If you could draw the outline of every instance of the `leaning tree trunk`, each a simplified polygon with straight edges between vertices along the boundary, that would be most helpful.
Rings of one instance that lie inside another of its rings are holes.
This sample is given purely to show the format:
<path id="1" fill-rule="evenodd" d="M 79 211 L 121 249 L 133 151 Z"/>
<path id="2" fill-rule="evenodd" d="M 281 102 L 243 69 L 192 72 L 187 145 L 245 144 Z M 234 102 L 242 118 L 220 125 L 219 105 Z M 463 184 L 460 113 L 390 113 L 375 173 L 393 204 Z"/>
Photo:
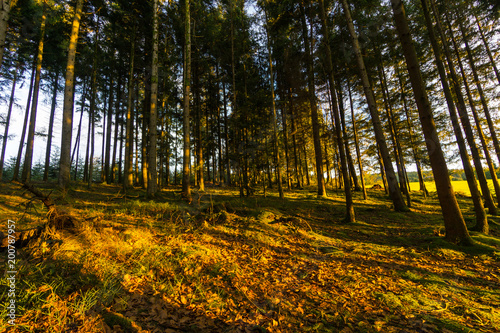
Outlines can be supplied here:
<path id="1" fill-rule="evenodd" d="M 49 125 L 47 141 L 46 150 L 45 164 L 45 168 L 43 178 L 44 182 L 48 180 L 48 176 L 50 165 L 50 157 L 52 144 L 53 128 L 55 114 L 55 110 L 57 101 L 57 94 L 59 87 L 58 80 L 59 82 L 59 73 L 56 73 L 55 76 L 51 106 L 50 116 L 49 121 Z"/>
<path id="2" fill-rule="evenodd" d="M 114 82 L 113 78 L 113 74 L 111 72 L 110 77 L 108 103 L 107 117 L 106 124 L 106 144 L 104 152 L 104 159 L 103 182 L 110 184 L 109 176 L 110 168 L 111 139 L 112 130 L 113 98 L 114 94 L 113 90 L 113 86 Z M 118 97 L 118 90 L 116 93 Z"/>
<path id="3" fill-rule="evenodd" d="M 350 33 L 360 76 L 367 101 L 373 125 L 375 136 L 383 164 L 387 183 L 387 189 L 392 200 L 396 211 L 408 211 L 408 207 L 405 203 L 399 187 L 390 156 L 377 108 L 377 105 L 366 69 L 358 40 L 354 27 L 347 0 L 342 0 L 342 4 Z"/>
<path id="4" fill-rule="evenodd" d="M 476 13 L 473 13 L 480 33 L 481 39 L 485 48 L 487 52 L 490 63 L 493 69 L 500 86 L 500 74 L 496 64 L 489 46 L 483 31 L 483 29 L 479 20 Z"/>
<path id="5" fill-rule="evenodd" d="M 352 95 L 349 82 L 348 80 L 347 85 L 348 89 L 349 99 L 351 114 L 354 140 L 356 152 L 356 156 L 359 169 L 362 188 L 363 192 L 363 196 L 364 200 L 367 200 L 367 193 L 364 178 L 363 168 L 361 159 L 361 155 L 358 137 L 357 130 L 356 120 L 355 118 L 354 107 L 352 99 Z"/>
<path id="6" fill-rule="evenodd" d="M 476 225 L 487 225 L 487 219 L 479 189 L 476 180 L 472 166 L 470 162 L 465 143 L 458 119 L 457 113 L 449 85 L 447 79 L 444 65 L 442 61 L 441 52 L 435 36 L 433 26 L 427 4 L 427 0 L 422 0 L 422 6 L 425 18 L 432 47 L 434 52 L 435 58 L 448 107 L 460 154 L 473 202 L 476 215 Z M 448 58 L 450 71 L 452 79 L 452 83 L 455 89 L 457 99 L 459 99 L 459 109 L 465 107 L 460 89 L 456 80 L 457 79 L 453 64 L 451 62 L 450 56 L 446 41 L 443 41 L 446 57 Z M 466 129 L 466 135 L 470 135 L 469 131 Z M 472 139 L 473 148 L 470 149 L 476 148 Z M 438 29 L 441 27 L 438 22 Z M 469 146 L 471 145 L 470 138 L 469 140 Z M 465 129 L 464 120 L 462 120 Z M 479 173 L 476 166 L 476 171 Z"/>
<path id="7" fill-rule="evenodd" d="M 17 65 L 14 73 L 14 77 L 12 83 L 11 96 L 10 94 L 9 105 L 7 115 L 4 132 L 3 138 L 1 155 L 0 160 L 0 182 L 2 179 L 5 154 L 8 137 L 10 121 L 13 105 L 14 103 L 15 89 L 17 82 L 18 72 L 20 63 L 18 61 L 18 65 Z"/>
<path id="8" fill-rule="evenodd" d="M 401 191 L 405 194 L 407 201 L 408 207 L 411 207 L 411 199 L 408 186 L 406 181 L 404 165 L 404 161 L 402 151 L 399 140 L 399 136 L 397 130 L 396 122 L 393 111 L 390 101 L 389 90 L 387 86 L 387 80 L 384 68 L 382 61 L 382 54 L 380 53 L 379 73 L 379 77 L 381 85 L 381 89 L 384 103 L 386 111 L 388 124 L 391 137 L 393 143 L 394 157 L 396 164 L 398 174 L 399 178 L 400 186 Z"/>
<path id="9" fill-rule="evenodd" d="M 489 151 L 488 145 L 481 124 L 481 120 L 479 117 L 470 88 L 467 77 L 465 72 L 460 54 L 457 47 L 456 42 L 455 44 L 455 53 L 459 66 L 461 73 L 462 79 L 466 92 L 469 103 L 470 109 L 475 121 L 477 134 L 479 137 L 487 163 L 495 191 L 498 203 L 500 203 L 500 187 L 491 155 Z"/>
<path id="10" fill-rule="evenodd" d="M 22 133 L 20 139 L 19 147 L 13 174 L 13 181 L 18 181 L 19 172 L 22 154 L 24 147 L 24 143 L 28 122 L 31 103 L 34 83 L 35 74 L 36 66 L 36 60 L 32 70 L 31 76 L 30 85 L 25 113 L 25 117 L 24 119 Z"/>
<path id="11" fill-rule="evenodd" d="M 440 142 L 434 121 L 433 114 L 421 74 L 420 67 L 410 31 L 404 10 L 402 0 L 391 0 L 395 23 L 405 57 L 410 79 L 418 110 L 424 136 L 425 137 L 431 166 L 433 171 L 435 184 L 443 215 L 446 232 L 446 238 L 449 242 L 464 244 L 472 244 L 472 240 L 470 237 L 451 184 L 444 154 L 441 148 Z"/>
<path id="12" fill-rule="evenodd" d="M 472 52 L 469 45 L 469 41 L 466 34 L 463 24 L 460 20 L 459 24 L 462 36 L 465 46 L 467 56 L 469 63 L 480 99 L 486 118 L 489 127 L 490 133 L 499 162 L 500 162 L 500 145 L 495 128 L 491 115 L 489 106 L 478 74 L 476 64 L 473 57 Z M 451 26 L 448 16 L 447 15 L 448 24 Z M 450 30 L 453 38 L 453 33 L 451 29 Z"/>
<path id="13" fill-rule="evenodd" d="M 73 94 L 74 86 L 75 62 L 81 14 L 84 0 L 78 0 L 75 8 L 75 12 L 73 20 L 68 50 L 68 58 L 66 71 L 64 101 L 62 127 L 61 150 L 60 164 L 59 183 L 60 187 L 65 188 L 68 186 L 70 179 L 70 171 L 71 163 L 70 162 L 73 117 L 73 104 L 74 98 Z"/>
<path id="14" fill-rule="evenodd" d="M 31 172 L 33 153 L 35 134 L 36 116 L 37 112 L 38 102 L 39 89 L 43 55 L 45 30 L 46 18 L 45 7 L 44 9 L 41 25 L 41 35 L 38 47 L 36 70 L 33 92 L 33 99 L 32 103 L 31 108 L 30 120 L 28 129 L 27 144 L 22 174 L 21 178 L 24 183 L 30 181 L 31 176 Z"/>
<path id="15" fill-rule="evenodd" d="M 319 0 L 320 11 L 320 15 L 324 39 L 326 54 L 326 69 L 330 91 L 332 110 L 335 122 L 333 125 L 336 134 L 337 144 L 340 156 L 341 169 L 344 180 L 344 189 L 346 200 L 346 214 L 344 220 L 344 222 L 350 223 L 355 222 L 355 215 L 354 211 L 352 193 L 347 162 L 346 152 L 344 144 L 344 136 L 342 130 L 341 116 L 340 112 L 344 113 L 343 110 L 339 110 L 339 103 L 336 96 L 335 87 L 335 80 L 333 70 L 333 66 L 329 38 L 328 28 L 324 4 L 323 0 Z"/>

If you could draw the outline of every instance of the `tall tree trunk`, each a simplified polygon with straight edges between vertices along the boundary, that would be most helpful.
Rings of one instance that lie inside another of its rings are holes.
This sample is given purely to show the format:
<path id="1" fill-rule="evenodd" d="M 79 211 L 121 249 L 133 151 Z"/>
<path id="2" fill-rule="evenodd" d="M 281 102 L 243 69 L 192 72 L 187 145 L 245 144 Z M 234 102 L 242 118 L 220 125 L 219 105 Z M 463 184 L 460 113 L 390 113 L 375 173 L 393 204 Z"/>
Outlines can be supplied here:
<path id="1" fill-rule="evenodd" d="M 95 111 L 96 110 L 91 107 L 90 120 L 89 118 L 90 124 L 89 123 L 90 135 L 90 150 L 89 161 L 88 176 L 87 180 L 89 189 L 91 187 L 93 180 L 94 159 L 95 145 Z"/>
<path id="2" fill-rule="evenodd" d="M 66 70 L 63 115 L 62 127 L 61 150 L 59 181 L 59 186 L 62 188 L 66 188 L 70 180 L 70 165 L 71 144 L 72 134 L 73 112 L 73 104 L 74 98 L 73 94 L 74 88 L 75 61 L 81 14 L 84 0 L 78 0 L 75 8 L 75 12 L 73 20 L 68 51 L 68 58 Z"/>
<path id="3" fill-rule="evenodd" d="M 183 87 L 183 101 L 184 105 L 183 120 L 183 168 L 182 191 L 182 196 L 188 200 L 191 200 L 190 179 L 190 121 L 189 117 L 190 109 L 190 92 L 191 60 L 191 36 L 190 13 L 190 0 L 185 0 L 185 46 L 184 50 Z"/>
<path id="4" fill-rule="evenodd" d="M 427 5 L 427 0 L 421 0 L 423 10 L 430 39 L 444 92 L 458 145 L 464 169 L 474 205 L 474 209 L 476 214 L 476 224 L 487 225 L 487 219 L 481 196 L 467 151 L 465 143 L 458 119 L 457 113 L 449 85 L 448 83 L 440 49 L 435 36 L 432 22 Z M 458 109 L 464 126 L 469 125 L 468 118 L 464 121 L 462 112 L 465 107 L 455 72 L 453 63 L 451 63 L 450 54 L 446 40 L 442 40 L 448 61 L 452 80 L 452 84 L 455 90 L 455 95 L 459 102 Z M 471 150 L 477 150 L 475 146 L 474 140 L 469 137 L 471 133 L 466 129 L 466 134 Z M 476 164 L 476 170 L 478 173 L 483 170 L 478 170 Z M 440 29 L 440 25 L 438 21 L 438 29 Z"/>
<path id="5" fill-rule="evenodd" d="M 385 175 L 387 183 L 387 189 L 392 200 L 396 211 L 407 211 L 408 208 L 403 199 L 394 170 L 392 163 L 378 112 L 376 102 L 365 65 L 351 16 L 349 6 L 346 0 L 342 0 L 342 4 L 350 33 L 360 76 L 367 101 L 373 125 L 375 136 L 385 171 Z"/>
<path id="6" fill-rule="evenodd" d="M 74 160 L 76 161 L 75 167 L 74 178 L 75 182 L 77 179 L 77 175 L 79 160 L 79 153 L 81 137 L 81 133 L 83 117 L 84 110 L 86 97 L 86 81 L 84 81 L 83 86 L 83 90 L 81 98 L 81 106 L 80 117 L 78 126 L 77 135 L 75 141 L 75 145 L 71 157 L 70 161 L 70 165 L 72 165 Z M 76 160 L 75 159 L 75 152 L 76 154 Z"/>
<path id="7" fill-rule="evenodd" d="M 118 183 L 121 184 L 123 183 L 123 179 L 122 164 L 123 159 L 122 157 L 124 149 L 124 135 L 125 121 L 121 118 L 120 125 L 120 146 L 119 150 L 118 167 L 117 165 L 118 173 Z"/>
<path id="8" fill-rule="evenodd" d="M 361 155 L 358 137 L 357 131 L 356 120 L 354 110 L 354 105 L 352 99 L 352 95 L 349 82 L 348 80 L 347 83 L 349 98 L 351 113 L 352 122 L 354 139 L 356 152 L 357 161 L 360 174 L 361 183 L 363 192 L 363 196 L 364 200 L 367 200 L 367 193 L 364 178 L 363 168 L 362 164 Z"/>
<path id="9" fill-rule="evenodd" d="M 286 174 L 286 181 L 288 190 L 291 190 L 292 183 L 290 168 L 290 164 L 288 136 L 288 125 L 286 107 L 287 107 L 285 102 L 282 108 L 281 117 L 282 117 L 283 131 L 283 136 L 285 151 Z"/>
<path id="10" fill-rule="evenodd" d="M 100 17 L 97 13 L 97 20 L 96 24 L 97 28 L 94 35 L 94 40 L 93 61 L 91 79 L 91 95 L 90 106 L 89 111 L 90 115 L 89 119 L 91 127 L 91 140 L 90 144 L 91 146 L 89 166 L 88 188 L 90 188 L 92 184 L 93 180 L 94 163 L 95 143 L 95 117 L 96 109 L 97 87 L 97 67 L 98 45 L 99 29 Z"/>
<path id="11" fill-rule="evenodd" d="M 497 79 L 500 85 L 500 75 L 499 71 L 497 67 L 491 51 L 483 31 L 483 29 L 476 13 L 473 11 L 474 16 L 478 27 L 478 31 L 480 32 L 481 40 L 483 41 L 483 45 L 484 45 L 487 52 L 490 63 L 495 73 Z"/>
<path id="12" fill-rule="evenodd" d="M 121 111 L 120 106 L 121 94 L 119 93 L 121 88 L 121 82 L 118 83 L 117 97 L 115 103 L 115 116 L 114 131 L 113 146 L 113 150 L 111 164 L 111 169 L 110 182 L 116 183 L 117 178 L 116 156 L 118 148 L 118 139 L 120 116 Z"/>
<path id="13" fill-rule="evenodd" d="M 201 192 L 205 191 L 204 184 L 204 169 L 205 165 L 204 156 L 203 150 L 204 142 L 202 134 L 203 122 L 203 113 L 201 104 L 201 100 L 200 71 L 200 60 L 198 56 L 193 60 L 194 69 L 193 72 L 193 95 L 194 103 L 193 107 L 194 111 L 194 118 L 195 126 L 194 130 L 195 140 L 195 144 L 196 164 L 195 171 L 197 178 L 197 184 L 196 184 Z M 196 49 L 196 43 L 195 46 Z"/>
<path id="14" fill-rule="evenodd" d="M 265 18 L 267 49 L 268 53 L 269 69 L 269 76 L 271 92 L 271 99 L 273 131 L 274 158 L 276 163 L 275 167 L 277 171 L 278 190 L 280 199 L 284 199 L 284 196 L 282 184 L 281 168 L 278 138 L 277 119 L 276 110 L 275 95 L 274 86 L 273 65 L 271 44 L 268 25 L 269 23 L 267 16 L 267 12 L 265 10 Z"/>
<path id="15" fill-rule="evenodd" d="M 11 115 L 14 102 L 15 90 L 15 89 L 17 82 L 18 72 L 20 65 L 19 61 L 14 72 L 14 76 L 13 78 L 11 92 L 9 101 L 9 105 L 7 115 L 4 132 L 3 138 L 1 155 L 0 160 L 0 181 L 2 180 L 5 155 L 6 148 L 8 137 L 10 122 Z"/>
<path id="16" fill-rule="evenodd" d="M 480 154 L 474 139 L 474 135 L 467 111 L 466 106 L 459 84 L 458 78 L 454 69 L 450 68 L 454 66 L 450 55 L 448 58 L 450 70 L 452 75 L 458 102 L 458 110 L 461 122 L 464 129 L 469 146 L 472 154 L 477 176 L 480 184 L 482 193 L 485 201 L 485 206 L 489 209 L 489 213 L 496 216 L 498 213 L 497 208 L 492 198 L 482 164 Z M 488 228 L 487 221 L 478 221 L 475 228 L 483 231 L 483 232 L 488 233 Z M 462 24 L 460 23 L 463 35 L 465 40 L 465 32 Z M 475 78 L 477 84 L 480 85 L 478 77 L 476 73 Z M 452 30 L 450 30 L 453 42 L 455 42 Z M 465 42 L 466 48 L 468 48 L 468 43 L 466 39 Z"/>
<path id="17" fill-rule="evenodd" d="M 455 39 L 452 39 L 454 43 L 455 53 L 458 64 L 461 72 L 462 81 L 466 90 L 467 96 L 472 114 L 476 125 L 476 132 L 480 139 L 483 150 L 487 163 L 490 173 L 498 203 L 500 203 L 500 187 L 496 173 L 495 167 L 493 163 L 486 139 L 481 124 L 481 120 L 479 117 L 470 88 L 466 74 L 463 65 L 459 50 L 457 45 Z"/>
<path id="18" fill-rule="evenodd" d="M 220 98 L 220 88 L 219 65 L 217 62 L 216 67 L 216 105 L 217 119 L 218 141 L 218 152 L 219 152 L 218 156 L 219 170 L 219 184 L 221 185 L 223 182 L 227 184 L 227 181 L 224 181 L 224 171 L 223 160 L 222 137 L 222 127 L 221 112 L 219 104 Z M 222 93 L 225 94 L 225 92 Z"/>
<path id="19" fill-rule="evenodd" d="M 1 0 L 0 7 L 0 66 L 2 65 L 5 46 L 5 42 L 10 11 L 12 0 Z"/>
<path id="20" fill-rule="evenodd" d="M 125 153 L 124 170 L 124 181 L 123 186 L 125 190 L 133 185 L 133 137 L 134 139 L 133 130 L 133 110 L 134 102 L 133 104 L 134 84 L 133 85 L 134 77 L 134 71 L 135 49 L 135 44 L 136 26 L 134 23 L 133 34 L 132 32 L 131 42 L 130 61 L 129 68 L 128 89 L 127 102 L 126 125 Z M 156 30 L 158 28 L 155 26 Z"/>
<path id="21" fill-rule="evenodd" d="M 83 182 L 88 182 L 89 170 L 89 162 L 91 145 L 92 125 L 92 115 L 89 107 L 88 122 L 88 129 L 87 135 L 86 150 L 84 166 L 83 177 Z"/>
<path id="22" fill-rule="evenodd" d="M 330 37 L 323 0 L 319 0 L 321 22 L 323 31 L 326 54 L 326 70 L 330 89 L 330 93 L 332 105 L 332 110 L 335 122 L 334 125 L 340 158 L 342 174 L 344 178 L 344 190 L 346 198 L 346 213 L 344 221 L 348 223 L 355 222 L 355 218 L 351 188 L 349 181 L 350 181 L 347 162 L 346 153 L 344 142 L 346 140 L 345 135 L 342 131 L 342 126 L 341 119 L 343 111 L 339 107 L 339 103 L 335 91 L 335 80 L 333 70 L 332 55 L 331 53 L 329 37 Z M 342 98 L 340 94 L 339 99 Z M 317 168 L 319 172 L 321 169 Z"/>
<path id="23" fill-rule="evenodd" d="M 37 112 L 38 102 L 39 89 L 43 55 L 45 31 L 46 19 L 46 11 L 45 6 L 43 11 L 40 32 L 40 40 L 38 45 L 36 70 L 33 94 L 33 99 L 31 107 L 31 112 L 29 125 L 28 130 L 27 144 L 22 174 L 21 178 L 23 182 L 29 182 L 31 178 L 31 172 L 33 153 L 35 134 L 36 116 Z"/>
<path id="24" fill-rule="evenodd" d="M 381 89 L 384 103 L 386 111 L 388 124 L 391 137 L 393 143 L 393 147 L 394 159 L 396 163 L 397 170 L 399 178 L 400 186 L 401 191 L 406 195 L 408 207 L 411 207 L 411 200 L 408 188 L 406 182 L 406 180 L 403 163 L 402 151 L 399 143 L 397 130 L 395 122 L 395 118 L 389 98 L 389 90 L 387 87 L 387 81 L 382 61 L 382 56 L 380 53 L 380 62 L 378 71 L 379 73 L 379 78 L 381 85 Z"/>
<path id="25" fill-rule="evenodd" d="M 295 177 L 296 175 L 296 186 L 297 188 L 301 188 L 301 182 L 299 177 L 300 173 L 300 165 L 298 162 L 298 157 L 297 144 L 296 133 L 295 118 L 296 116 L 294 111 L 293 96 L 291 88 L 290 87 L 288 94 L 287 94 L 290 107 L 291 123 L 292 139 L 294 155 Z"/>
<path id="26" fill-rule="evenodd" d="M 434 121 L 431 106 L 425 89 L 425 85 L 420 71 L 420 67 L 404 10 L 402 0 L 391 0 L 396 28 L 400 39 L 408 70 L 419 114 L 423 132 L 425 138 L 435 182 L 438 196 L 442 209 L 446 232 L 446 238 L 449 242 L 464 244 L 472 244 L 472 240 L 470 237 L 453 190 L 449 176 L 448 170 Z"/>
<path id="27" fill-rule="evenodd" d="M 472 71 L 474 80 L 478 92 L 480 97 L 481 104 L 483 108 L 489 128 L 491 137 L 493 141 L 494 147 L 499 161 L 500 163 L 500 145 L 490 112 L 488 102 L 484 93 L 482 85 L 477 72 L 477 68 L 470 48 L 468 39 L 466 34 L 465 29 L 461 20 L 459 20 L 459 24 L 462 36 L 463 41 L 465 45 L 466 52 L 470 67 Z M 450 29 L 450 33 L 453 40 L 453 31 Z M 448 24 L 451 26 L 450 20 L 447 15 Z"/>
<path id="28" fill-rule="evenodd" d="M 345 118 L 345 111 L 342 90 L 342 88 L 339 81 L 337 85 L 338 105 L 339 112 L 340 116 L 340 121 L 342 128 L 342 134 L 344 139 L 343 144 L 345 148 L 348 170 L 351 177 L 355 192 L 356 191 L 360 191 L 361 189 L 355 170 L 353 161 L 352 156 L 350 152 L 347 130 Z"/>
<path id="29" fill-rule="evenodd" d="M 24 147 L 24 142 L 26 134 L 28 123 L 32 98 L 34 83 L 36 67 L 36 62 L 35 60 L 32 70 L 31 76 L 30 85 L 25 112 L 25 117 L 24 119 L 22 133 L 20 137 L 20 142 L 16 159 L 13 176 L 13 181 L 18 181 L 19 172 L 21 163 L 22 154 Z"/>
<path id="30" fill-rule="evenodd" d="M 110 184 L 110 165 L 111 145 L 112 123 L 112 117 L 113 111 L 112 113 L 113 107 L 112 109 L 113 101 L 113 86 L 114 84 L 113 75 L 112 72 L 110 76 L 109 91 L 109 95 L 107 115 L 106 128 L 106 144 L 104 156 L 104 169 L 103 176 L 104 174 L 103 182 Z M 116 95 L 118 99 L 118 91 L 116 91 Z"/>
<path id="31" fill-rule="evenodd" d="M 136 184 L 140 184 L 139 155 L 139 131 L 138 127 L 140 123 L 140 121 L 139 112 L 135 112 L 135 119 L 136 129 L 138 130 L 132 130 L 132 133 L 131 133 L 134 138 L 135 142 L 135 149 L 134 170 L 134 183 Z M 135 89 L 135 101 L 136 99 L 135 106 L 135 110 L 139 110 L 139 98 L 137 90 L 137 86 Z"/>
<path id="32" fill-rule="evenodd" d="M 152 197 L 158 192 L 157 167 L 157 118 L 158 90 L 158 46 L 159 40 L 158 33 L 158 0 L 154 0 L 153 13 L 153 44 L 152 65 L 151 88 L 151 101 L 149 125 L 149 150 L 148 157 L 149 155 L 148 168 L 148 183 L 147 192 L 148 196 Z"/>
<path id="33" fill-rule="evenodd" d="M 45 166 L 43 178 L 44 182 L 48 180 L 48 176 L 50 164 L 50 157 L 52 144 L 53 128 L 55 114 L 55 110 L 57 101 L 57 94 L 59 87 L 58 80 L 59 82 L 59 73 L 55 72 L 55 77 L 52 97 L 51 108 L 50 112 L 49 125 L 47 141 L 46 150 L 45 162 Z"/>
<path id="34" fill-rule="evenodd" d="M 322 158 L 322 154 L 320 138 L 320 129 L 317 106 L 317 100 L 315 92 L 314 72 L 313 63 L 308 33 L 308 29 L 306 23 L 306 15 L 304 7 L 301 2 L 300 7 L 301 22 L 304 47 L 305 47 L 305 57 L 308 81 L 308 96 L 311 112 L 312 132 L 316 164 L 316 173 L 318 190 L 317 192 L 318 196 L 323 197 L 327 196 L 323 175 Z"/>
<path id="35" fill-rule="evenodd" d="M 413 121 L 411 118 L 408 108 L 406 100 L 406 93 L 404 89 L 403 79 L 398 67 L 397 65 L 395 70 L 397 75 L 400 86 L 400 90 L 403 107 L 404 113 L 405 111 L 406 122 L 408 130 L 410 142 L 411 147 L 416 166 L 419 183 L 419 190 L 423 192 L 424 197 L 428 197 L 428 192 L 426 188 L 422 172 L 421 164 L 421 160 L 417 151 L 415 139 L 414 138 L 413 127 L 412 125 Z"/>
<path id="36" fill-rule="evenodd" d="M 229 157 L 229 142 L 228 133 L 229 135 L 228 124 L 227 100 L 226 87 L 225 89 L 225 85 L 224 81 L 222 85 L 223 87 L 223 99 L 224 121 L 224 130 L 225 152 L 226 175 L 226 177 L 227 185 L 231 186 L 232 183 L 231 178 L 230 160 Z"/>

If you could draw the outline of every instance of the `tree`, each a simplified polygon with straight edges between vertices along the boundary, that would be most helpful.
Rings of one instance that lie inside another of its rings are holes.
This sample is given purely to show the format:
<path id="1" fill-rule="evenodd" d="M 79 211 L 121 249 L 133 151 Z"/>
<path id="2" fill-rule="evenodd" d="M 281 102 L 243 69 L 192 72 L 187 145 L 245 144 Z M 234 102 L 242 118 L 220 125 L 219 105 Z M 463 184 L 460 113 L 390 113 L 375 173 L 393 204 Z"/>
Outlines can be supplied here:
<path id="1" fill-rule="evenodd" d="M 59 169 L 59 186 L 64 189 L 69 185 L 70 178 L 71 154 L 72 127 L 73 125 L 73 108 L 74 96 L 73 94 L 74 86 L 76 49 L 78 41 L 79 30 L 83 4 L 84 0 L 78 0 L 76 4 L 69 43 L 68 50 L 68 59 L 66 69 L 64 97 L 61 146 L 61 155 Z"/>
<path id="2" fill-rule="evenodd" d="M 415 99 L 418 108 L 419 116 L 425 138 L 430 161 L 433 173 L 439 200 L 442 209 L 446 233 L 446 239 L 452 242 L 467 245 L 472 244 L 472 240 L 470 237 L 452 187 L 449 176 L 448 170 L 434 121 L 431 107 L 420 70 L 420 66 L 415 49 L 406 17 L 402 0 L 391 0 L 391 3 L 396 27 L 405 57 Z"/>
<path id="3" fill-rule="evenodd" d="M 12 0 L 1 0 L 0 7 L 0 66 L 2 65 L 5 46 L 5 42 L 9 17 L 9 14 L 11 6 Z"/>
<path id="4" fill-rule="evenodd" d="M 344 181 L 344 190 L 346 198 L 346 215 L 344 221 L 350 223 L 355 222 L 355 217 L 354 212 L 352 195 L 345 148 L 344 143 L 344 139 L 342 129 L 342 125 L 340 120 L 339 107 L 335 91 L 335 83 L 329 37 L 329 31 L 327 23 L 324 1 L 320 0 L 319 2 L 320 10 L 320 15 L 326 52 L 326 68 L 330 90 L 330 94 L 332 103 L 332 111 L 335 121 L 334 126 L 340 157 L 342 174 Z"/>
<path id="5" fill-rule="evenodd" d="M 319 114 L 318 116 L 317 100 L 315 91 L 313 62 L 308 31 L 306 23 L 306 15 L 305 10 L 302 4 L 300 4 L 302 33 L 303 33 L 303 41 L 305 49 L 305 58 L 308 81 L 308 96 L 311 115 L 312 127 L 313 142 L 315 155 L 317 184 L 318 188 L 317 194 L 321 197 L 326 197 L 326 191 L 323 174 L 323 166 L 322 168 L 323 161 L 321 148 L 320 135 Z"/>
<path id="6" fill-rule="evenodd" d="M 358 67 L 359 75 L 361 79 L 363 88 L 366 98 L 372 121 L 376 140 L 383 164 L 388 187 L 389 194 L 394 204 L 394 209 L 397 211 L 408 211 L 408 208 L 404 202 L 397 180 L 389 153 L 381 122 L 371 84 L 364 62 L 357 36 L 351 16 L 349 6 L 346 0 L 342 0 L 342 4 L 347 22 Z"/>
<path id="7" fill-rule="evenodd" d="M 149 122 L 149 150 L 148 154 L 149 158 L 148 165 L 148 183 L 147 192 L 148 196 L 154 196 L 158 190 L 157 171 L 157 114 L 158 92 L 158 0 L 154 0 L 153 5 L 153 43 L 152 62 L 151 85 L 151 102 Z"/>
<path id="8" fill-rule="evenodd" d="M 474 205 L 476 216 L 476 223 L 479 225 L 487 225 L 487 221 L 482 199 L 476 180 L 473 169 L 471 165 L 458 119 L 457 113 L 442 60 L 441 52 L 435 36 L 432 22 L 426 0 L 422 0 L 422 7 L 426 22 L 429 35 L 440 77 L 451 118 L 462 162 Z M 454 69 L 453 64 L 449 62 L 450 72 L 452 79 L 452 84 L 455 88 L 456 96 L 463 104 L 463 99 L 461 96 L 461 92 L 458 86 L 457 78 Z M 451 60 L 446 41 L 443 40 L 446 55 L 449 61 Z M 466 135 L 471 135 L 470 131 L 466 130 Z M 465 105 L 460 104 L 460 108 L 464 109 Z M 440 29 L 439 21 L 436 28 Z M 472 144 L 475 149 L 475 144 L 472 139 Z M 471 139 L 468 144 L 471 145 Z"/>
<path id="9" fill-rule="evenodd" d="M 190 179 L 190 95 L 191 63 L 191 34 L 190 11 L 190 0 L 185 0 L 185 33 L 184 37 L 185 43 L 184 49 L 183 86 L 183 161 L 182 194 L 187 200 L 191 200 Z"/>
<path id="10" fill-rule="evenodd" d="M 36 65 L 36 71 L 33 92 L 33 100 L 31 104 L 31 111 L 28 131 L 27 144 L 21 179 L 24 182 L 29 182 L 31 177 L 31 172 L 33 152 L 34 145 L 36 117 L 38 104 L 38 99 L 43 55 L 46 19 L 46 6 L 44 3 L 44 7 L 41 21 L 40 36 L 38 47 Z"/>

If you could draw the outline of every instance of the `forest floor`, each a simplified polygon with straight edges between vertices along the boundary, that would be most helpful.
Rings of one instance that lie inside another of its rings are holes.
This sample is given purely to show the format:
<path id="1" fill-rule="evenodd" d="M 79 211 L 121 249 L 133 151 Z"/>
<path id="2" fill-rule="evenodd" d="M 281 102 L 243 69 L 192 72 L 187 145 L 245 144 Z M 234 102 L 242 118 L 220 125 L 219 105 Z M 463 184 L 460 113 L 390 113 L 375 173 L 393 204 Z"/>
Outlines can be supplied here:
<path id="1" fill-rule="evenodd" d="M 16 267 L 16 326 L 8 326 L 7 318 L 8 282 L 4 273 L 0 282 L 0 331 L 21 332 L 375 332 L 500 332 L 500 229 L 498 218 L 489 216 L 491 232 L 488 236 L 471 231 L 476 246 L 459 247 L 445 241 L 441 211 L 436 197 L 425 198 L 414 191 L 412 212 L 402 213 L 391 211 L 391 203 L 382 190 L 370 190 L 366 202 L 359 193 L 355 193 L 356 224 L 342 224 L 344 206 L 341 192 L 331 192 L 329 198 L 318 199 L 313 188 L 286 192 L 286 200 L 281 200 L 270 190 L 265 198 L 261 192 L 247 198 L 239 198 L 236 188 L 210 187 L 203 193 L 194 192 L 191 204 L 181 201 L 179 187 L 162 190 L 153 201 L 146 199 L 144 190 L 134 189 L 124 195 L 118 186 L 96 185 L 89 191 L 86 186 L 75 184 L 66 194 L 53 190 L 51 197 L 60 207 L 65 207 L 85 222 L 77 233 L 47 231 L 28 247 L 18 249 Z M 0 215 L 2 232 L 7 233 L 7 219 L 14 220 L 18 230 L 44 224 L 47 218 L 45 208 L 17 184 L 0 184 Z M 468 197 L 458 196 L 468 227 L 474 224 L 472 204 Z M 48 194 L 56 185 L 39 183 L 35 185 Z M 7 252 L 1 251 L 0 265 L 7 268 Z"/>

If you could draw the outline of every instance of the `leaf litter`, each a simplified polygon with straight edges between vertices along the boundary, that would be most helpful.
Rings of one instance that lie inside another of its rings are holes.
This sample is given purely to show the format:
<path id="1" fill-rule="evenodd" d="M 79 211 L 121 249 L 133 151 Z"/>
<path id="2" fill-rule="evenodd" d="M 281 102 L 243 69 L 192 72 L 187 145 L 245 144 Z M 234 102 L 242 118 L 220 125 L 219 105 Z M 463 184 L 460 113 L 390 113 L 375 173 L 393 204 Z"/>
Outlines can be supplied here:
<path id="1" fill-rule="evenodd" d="M 498 245 L 476 246 L 474 250 L 465 250 L 446 243 L 441 237 L 432 235 L 432 230 L 440 226 L 440 215 L 428 216 L 425 202 L 406 215 L 390 212 L 381 198 L 370 200 L 377 213 L 373 219 L 373 211 L 359 209 L 355 225 L 341 224 L 341 205 L 333 201 L 307 199 L 303 204 L 299 194 L 284 204 L 276 198 L 256 199 L 233 199 L 235 193 L 214 192 L 219 196 L 206 196 L 198 201 L 198 207 L 179 207 L 169 211 L 152 202 L 137 201 L 140 210 L 132 214 L 134 203 L 128 203 L 129 210 L 114 214 L 124 203 L 117 200 L 90 211 L 88 203 L 74 209 L 84 217 L 98 216 L 95 224 L 76 235 L 58 233 L 43 254 L 38 245 L 32 246 L 20 259 L 19 305 L 22 314 L 14 331 L 43 331 L 114 332 L 495 332 L 500 330 L 500 289 Z M 162 200 L 174 203 L 175 194 L 167 192 Z M 183 208 L 190 211 L 189 219 L 178 219 Z M 339 216 L 338 222 L 330 216 Z M 7 329 L 6 321 L 0 327 Z M 489 236 L 498 243 L 498 238 Z M 92 199 L 89 192 L 87 202 Z"/>

